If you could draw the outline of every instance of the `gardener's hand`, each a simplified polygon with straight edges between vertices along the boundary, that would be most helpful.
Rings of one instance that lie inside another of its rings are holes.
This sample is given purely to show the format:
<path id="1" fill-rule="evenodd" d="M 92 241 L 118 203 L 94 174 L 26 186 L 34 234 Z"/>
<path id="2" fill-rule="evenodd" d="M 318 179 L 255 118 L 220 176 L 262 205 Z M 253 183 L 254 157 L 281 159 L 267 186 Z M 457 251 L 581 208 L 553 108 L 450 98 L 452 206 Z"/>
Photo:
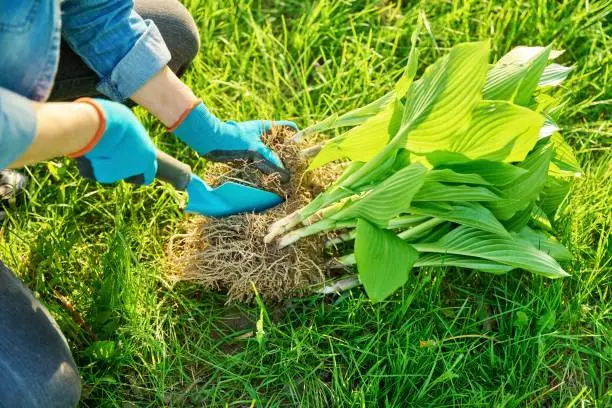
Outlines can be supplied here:
<path id="1" fill-rule="evenodd" d="M 77 165 L 82 176 L 93 179 L 102 183 L 112 183 L 123 180 L 136 184 L 149 184 L 154 180 L 157 169 L 156 150 L 145 129 L 128 107 L 118 103 L 99 99 L 84 98 L 76 102 L 91 104 L 96 109 L 100 117 L 100 127 L 94 138 L 85 148 L 68 156 L 77 158 Z"/>
<path id="2" fill-rule="evenodd" d="M 296 123 L 288 121 L 277 121 L 257 120 L 237 123 L 232 121 L 222 122 L 209 112 L 203 102 L 199 102 L 189 111 L 173 126 L 169 130 L 204 157 L 212 161 L 223 162 L 245 160 L 252 163 L 265 174 L 278 173 L 284 182 L 289 180 L 290 174 L 284 167 L 278 156 L 260 140 L 263 135 L 271 131 L 273 126 L 286 127 L 297 131 Z"/>

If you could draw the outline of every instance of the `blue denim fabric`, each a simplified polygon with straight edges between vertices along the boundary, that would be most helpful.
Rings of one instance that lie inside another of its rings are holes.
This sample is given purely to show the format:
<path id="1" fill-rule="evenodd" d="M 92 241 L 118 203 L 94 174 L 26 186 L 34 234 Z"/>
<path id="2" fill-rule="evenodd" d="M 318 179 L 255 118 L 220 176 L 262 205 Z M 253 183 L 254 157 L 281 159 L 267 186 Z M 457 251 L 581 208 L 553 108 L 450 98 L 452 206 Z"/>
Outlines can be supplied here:
<path id="1" fill-rule="evenodd" d="M 169 62 L 171 55 L 153 21 L 142 19 L 133 9 L 133 0 L 62 0 L 54 0 L 0 0 L 0 168 L 4 167 L 23 154 L 34 138 L 35 130 L 34 113 L 30 105 L 17 97 L 14 93 L 33 100 L 42 101 L 47 99 L 53 84 L 59 57 L 60 33 L 68 43 L 101 78 L 98 87 L 99 91 L 112 99 L 120 101 L 126 99 Z"/>
<path id="2" fill-rule="evenodd" d="M 170 52 L 166 46 L 158 29 L 151 20 L 144 20 L 133 10 L 133 1 L 127 0 L 63 0 L 62 5 L 62 33 L 66 41 L 101 78 L 98 88 L 100 92 L 117 101 L 124 101 L 170 61 Z"/>
<path id="3" fill-rule="evenodd" d="M 36 131 L 36 115 L 34 111 L 30 100 L 18 94 L 12 92 L 6 89 L 0 88 L 0 169 L 4 169 L 11 163 L 21 157 L 33 141 Z"/>
<path id="4" fill-rule="evenodd" d="M 13 408 L 64 408 L 74 406 L 78 403 L 81 391 L 79 374 L 66 340 L 54 319 L 45 308 L 13 273 L 0 260 L 0 407 Z"/>

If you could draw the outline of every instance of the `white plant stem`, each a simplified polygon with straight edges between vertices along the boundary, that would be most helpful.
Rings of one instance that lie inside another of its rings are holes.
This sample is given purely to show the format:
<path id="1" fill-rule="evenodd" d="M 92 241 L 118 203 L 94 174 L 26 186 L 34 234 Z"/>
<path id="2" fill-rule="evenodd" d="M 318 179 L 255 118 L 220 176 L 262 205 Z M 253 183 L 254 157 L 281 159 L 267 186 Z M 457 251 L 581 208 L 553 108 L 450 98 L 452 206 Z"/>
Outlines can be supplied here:
<path id="1" fill-rule="evenodd" d="M 281 237 L 278 241 L 278 248 L 281 249 L 293 244 L 299 240 L 308 236 L 335 229 L 336 225 L 336 221 L 329 219 L 325 219 L 318 222 L 296 230 L 292 231 L 285 235 Z"/>
<path id="2" fill-rule="evenodd" d="M 414 227 L 402 232 L 397 235 L 400 239 L 407 240 L 413 238 L 423 233 L 428 231 L 441 224 L 445 222 L 445 220 L 437 218 L 431 218 L 431 219 L 420 224 Z M 340 264 L 348 266 L 357 264 L 356 263 L 355 253 L 351 253 L 338 258 L 337 260 Z M 420 247 L 416 247 L 417 251 L 421 252 Z"/>
<path id="3" fill-rule="evenodd" d="M 433 218 L 414 227 L 409 229 L 402 232 L 397 235 L 400 239 L 407 240 L 416 237 L 422 233 L 432 229 L 437 226 L 445 222 L 445 220 L 438 218 Z"/>
<path id="4" fill-rule="evenodd" d="M 315 292 L 321 294 L 331 294 L 340 293 L 351 289 L 360 285 L 359 279 L 357 275 L 354 275 L 347 278 L 341 279 L 332 283 L 332 284 L 324 286 L 316 290 Z"/>
<path id="5" fill-rule="evenodd" d="M 403 215 L 390 220 L 385 229 L 394 229 L 403 228 L 429 220 L 431 218 L 428 216 L 410 215 Z M 356 236 L 356 231 L 354 230 L 349 231 L 349 232 L 341 234 L 337 237 L 328 239 L 325 244 L 325 248 L 329 248 L 354 240 Z"/>
<path id="6" fill-rule="evenodd" d="M 306 148 L 300 151 L 300 156 L 305 159 L 309 159 L 315 156 L 320 152 L 323 147 L 323 143 L 307 148 Z"/>
<path id="7" fill-rule="evenodd" d="M 264 243 L 269 243 L 278 237 L 284 234 L 303 222 L 318 211 L 339 201 L 353 195 L 353 191 L 340 187 L 336 187 L 318 196 L 306 206 L 283 218 L 277 221 L 270 226 L 267 234 L 264 238 Z"/>

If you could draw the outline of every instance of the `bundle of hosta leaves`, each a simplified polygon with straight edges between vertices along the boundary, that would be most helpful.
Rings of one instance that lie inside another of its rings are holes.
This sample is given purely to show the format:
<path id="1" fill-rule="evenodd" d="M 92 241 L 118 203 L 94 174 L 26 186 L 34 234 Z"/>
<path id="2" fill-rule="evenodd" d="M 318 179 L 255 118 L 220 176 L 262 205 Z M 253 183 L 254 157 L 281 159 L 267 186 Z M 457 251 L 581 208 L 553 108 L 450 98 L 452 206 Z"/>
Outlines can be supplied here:
<path id="1" fill-rule="evenodd" d="M 346 265 L 356 264 L 359 278 L 371 299 L 381 300 L 406 283 L 412 268 L 427 266 L 453 266 L 500 274 L 519 269 L 552 278 L 567 276 L 559 263 L 570 258 L 568 250 L 554 239 L 551 222 L 569 192 L 569 179 L 581 172 L 570 147 L 564 142 L 555 123 L 556 101 L 545 92 L 560 84 L 572 69 L 550 62 L 562 53 L 547 47 L 517 47 L 491 66 L 489 42 L 461 43 L 425 70 L 419 80 L 414 79 L 418 60 L 414 37 L 406 72 L 391 92 L 371 104 L 343 115 L 332 117 L 300 133 L 298 137 L 342 127 L 352 127 L 349 131 L 327 141 L 310 164 L 310 170 L 338 161 L 350 163 L 335 183 L 306 206 L 273 224 L 265 241 L 284 247 L 312 234 L 326 234 L 328 245 L 337 249 L 339 262 Z"/>

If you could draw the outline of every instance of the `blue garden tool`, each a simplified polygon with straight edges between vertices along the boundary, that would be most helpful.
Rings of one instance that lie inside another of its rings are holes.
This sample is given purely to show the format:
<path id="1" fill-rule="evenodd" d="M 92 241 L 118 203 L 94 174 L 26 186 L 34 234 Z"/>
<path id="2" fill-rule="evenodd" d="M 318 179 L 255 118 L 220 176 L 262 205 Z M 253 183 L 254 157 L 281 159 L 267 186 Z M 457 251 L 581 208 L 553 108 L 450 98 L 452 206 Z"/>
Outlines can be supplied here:
<path id="1" fill-rule="evenodd" d="M 209 186 L 193 172 L 190 166 L 172 157 L 164 152 L 157 150 L 157 158 L 158 166 L 156 178 L 169 183 L 176 189 L 180 191 L 186 191 L 188 195 L 188 204 L 184 211 L 215 217 L 219 217 L 248 212 L 260 212 L 278 205 L 284 201 L 280 196 L 274 193 L 234 182 L 227 182 L 215 188 Z"/>

